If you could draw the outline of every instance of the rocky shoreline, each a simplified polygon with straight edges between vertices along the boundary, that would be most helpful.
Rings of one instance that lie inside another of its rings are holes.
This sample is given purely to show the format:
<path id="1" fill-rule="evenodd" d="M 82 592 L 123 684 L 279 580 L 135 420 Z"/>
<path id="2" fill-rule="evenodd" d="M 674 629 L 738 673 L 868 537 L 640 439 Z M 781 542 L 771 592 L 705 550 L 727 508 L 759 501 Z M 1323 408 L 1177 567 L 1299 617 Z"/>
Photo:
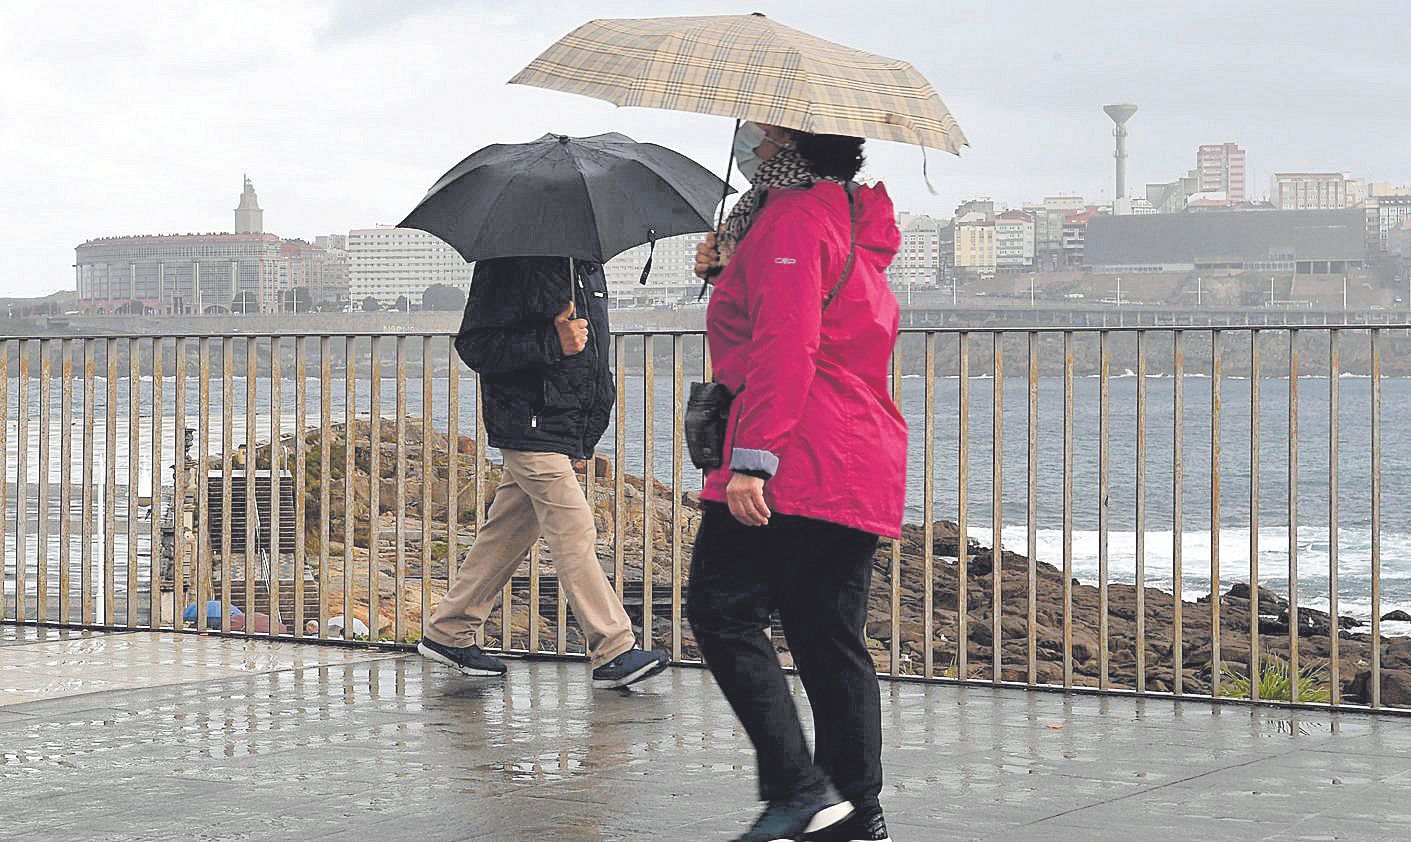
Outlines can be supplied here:
<path id="1" fill-rule="evenodd" d="M 378 493 L 377 626 L 382 638 L 410 640 L 421 616 L 422 517 L 430 517 L 432 602 L 446 590 L 448 549 L 447 513 L 455 512 L 457 556 L 473 541 L 476 506 L 475 441 L 463 435 L 457 440 L 457 498 L 448 505 L 449 441 L 435 429 L 423 437 L 420 419 L 406 419 L 400 443 L 405 504 L 400 577 L 395 526 L 398 441 L 396 419 L 381 420 Z M 673 492 L 667 485 L 627 475 L 621 507 L 625 582 L 642 582 L 644 546 L 650 546 L 652 591 L 656 597 L 652 638 L 657 645 L 672 641 L 673 619 L 669 598 L 677 575 L 683 590 L 701 506 L 693 494 L 682 495 L 680 535 L 672 544 Z M 921 676 L 925 662 L 925 528 L 908 523 L 900 547 L 900 577 L 892 582 L 893 544 L 884 540 L 876 557 L 866 636 L 880 672 Z M 1212 607 L 1210 594 L 1187 594 L 1181 604 L 1181 692 L 1194 695 L 1210 694 L 1213 670 L 1220 676 L 1220 694 L 1247 693 L 1250 664 L 1251 599 L 1248 584 L 1234 583 L 1219 595 L 1220 652 L 1218 665 L 1211 647 Z M 353 517 L 353 616 L 367 618 L 368 542 L 373 511 L 368 421 L 355 423 L 354 496 L 343 495 L 345 426 L 335 424 L 330 439 L 329 615 L 342 613 L 343 538 L 345 517 Z M 1329 663 L 1334 638 L 1339 648 L 1338 694 L 1344 702 L 1371 702 L 1371 634 L 1355 620 L 1299 606 L 1300 696 L 1326 698 L 1333 691 Z M 955 523 L 940 520 L 932 525 L 932 674 L 956 678 L 960 663 L 958 533 Z M 991 549 L 970 540 L 965 570 L 967 629 L 965 678 L 991 679 L 995 649 L 992 610 L 996 567 Z M 1029 559 L 1006 550 L 1000 557 L 1001 614 L 999 651 L 1003 681 L 1029 680 Z M 1064 680 L 1064 583 L 1061 570 L 1043 561 L 1034 562 L 1034 681 L 1061 685 Z M 1143 589 L 1145 691 L 1176 691 L 1175 600 L 1170 592 L 1150 587 Z M 1137 587 L 1113 582 L 1107 589 L 1107 685 L 1137 689 Z M 1102 680 L 1100 593 L 1098 587 L 1073 580 L 1071 588 L 1071 668 L 1073 685 L 1096 688 Z M 1288 599 L 1262 587 L 1258 599 L 1257 645 L 1264 670 L 1289 656 Z M 317 569 L 322 534 L 320 432 L 312 428 L 304 433 L 307 465 L 305 550 L 310 568 Z M 1411 638 L 1382 638 L 1381 649 L 1382 704 L 1411 707 Z M 612 463 L 600 454 L 593 463 L 599 559 L 611 576 L 616 559 Z M 514 648 L 527 648 L 529 637 L 528 589 L 523 583 L 514 590 L 509 630 Z M 556 611 L 550 598 L 535 635 L 544 647 L 557 645 Z M 422 444 L 433 451 L 426 510 L 422 508 Z M 487 506 L 498 478 L 498 466 L 485 461 L 481 485 Z M 541 547 L 539 569 L 546 593 L 553 573 L 551 553 Z M 699 656 L 684 619 L 680 654 L 689 660 Z M 494 642 L 502 637 L 498 610 L 487 625 L 487 637 Z M 644 542 L 645 494 L 651 490 L 651 531 Z M 582 637 L 569 623 L 568 651 L 581 651 Z M 893 622 L 891 603 L 894 583 L 901 613 Z M 268 445 L 257 453 L 257 465 L 269 465 Z M 782 659 L 789 659 L 786 641 L 774 636 Z M 395 595 L 400 584 L 402 617 L 398 623 Z M 289 437 L 284 448 L 291 454 L 296 441 Z M 899 661 L 892 665 L 893 636 Z"/>

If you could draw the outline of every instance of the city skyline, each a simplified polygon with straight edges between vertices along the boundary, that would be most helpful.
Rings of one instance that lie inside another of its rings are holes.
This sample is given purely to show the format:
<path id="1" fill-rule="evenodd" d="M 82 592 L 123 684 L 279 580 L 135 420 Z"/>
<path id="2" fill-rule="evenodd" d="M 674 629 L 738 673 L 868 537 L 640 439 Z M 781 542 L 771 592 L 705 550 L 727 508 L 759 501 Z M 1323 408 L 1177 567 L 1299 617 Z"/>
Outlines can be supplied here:
<path id="1" fill-rule="evenodd" d="M 0 268 L 0 295 L 39 295 L 72 285 L 73 247 L 96 237 L 177 231 L 229 230 L 229 209 L 209 200 L 228 193 L 233 173 L 248 172 L 261 184 L 266 230 L 304 239 L 394 221 L 453 163 L 478 146 L 559 130 L 578 135 L 610 130 L 669 145 L 715 169 L 728 151 L 728 122 L 694 115 L 634 111 L 553 92 L 505 86 L 503 81 L 581 18 L 733 11 L 676 3 L 539 3 L 528 9 L 446 0 L 405 9 L 391 2 L 316 2 L 266 15 L 258 2 L 232 10 L 174 7 L 168 15 L 135 5 L 91 11 L 67 4 L 0 13 L 0 69 L 21 82 L 0 93 L 0 179 L 9 194 L 0 216 L 12 249 Z M 931 151 L 926 163 L 940 196 L 926 194 L 919 151 L 893 144 L 869 143 L 869 174 L 886 180 L 899 208 L 944 218 L 967 197 L 1001 197 L 1012 207 L 1052 195 L 1078 194 L 1093 202 L 1111 201 L 1111 124 L 1100 111 L 1104 102 L 1133 101 L 1142 108 L 1129 127 L 1128 195 L 1188 172 L 1200 144 L 1234 142 L 1249 153 L 1248 192 L 1258 198 L 1275 171 L 1339 171 L 1402 184 L 1410 177 L 1395 140 L 1411 98 L 1411 60 L 1395 48 L 1393 28 L 1378 25 L 1397 5 L 1371 2 L 1334 10 L 1310 3 L 1241 3 L 1212 28 L 1174 9 L 1091 2 L 1082 15 L 1032 2 L 992 8 L 935 8 L 919 3 L 893 3 L 890 16 L 859 17 L 845 4 L 765 2 L 756 5 L 784 23 L 911 61 L 934 82 L 975 144 L 959 158 Z M 1304 51 L 1319 61 L 1291 61 Z"/>

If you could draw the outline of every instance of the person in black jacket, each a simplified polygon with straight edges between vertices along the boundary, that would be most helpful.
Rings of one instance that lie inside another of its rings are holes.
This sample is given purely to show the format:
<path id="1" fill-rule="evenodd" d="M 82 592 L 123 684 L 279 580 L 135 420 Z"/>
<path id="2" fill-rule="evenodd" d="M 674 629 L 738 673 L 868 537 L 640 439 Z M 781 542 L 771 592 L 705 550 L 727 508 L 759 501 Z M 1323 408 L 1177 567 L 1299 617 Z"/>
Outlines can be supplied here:
<path id="1" fill-rule="evenodd" d="M 452 585 L 437 607 L 418 648 L 421 654 L 471 675 L 503 675 L 506 666 L 474 645 L 475 637 L 526 552 L 543 535 L 549 546 L 560 585 L 587 638 L 595 688 L 621 688 L 660 672 L 668 664 L 665 654 L 638 649 L 630 620 L 597 560 L 595 517 L 574 470 L 573 460 L 590 459 L 608 423 L 616 398 L 614 377 L 609 365 L 609 331 L 606 282 L 600 265 L 559 257 L 512 257 L 478 261 L 455 348 L 464 362 L 481 375 L 482 409 L 490 444 L 503 452 L 502 478 L 487 516 Z"/>

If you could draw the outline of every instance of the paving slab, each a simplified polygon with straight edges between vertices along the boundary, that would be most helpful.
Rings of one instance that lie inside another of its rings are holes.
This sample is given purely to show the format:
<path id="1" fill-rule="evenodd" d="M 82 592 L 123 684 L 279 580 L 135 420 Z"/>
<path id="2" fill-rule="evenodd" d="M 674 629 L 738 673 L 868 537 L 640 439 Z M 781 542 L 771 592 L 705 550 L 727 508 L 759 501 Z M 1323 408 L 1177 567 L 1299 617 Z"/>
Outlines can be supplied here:
<path id="1" fill-rule="evenodd" d="M 175 633 L 134 633 L 102 634 L 12 627 L 5 630 L 16 633 L 0 658 L 0 707 L 46 699 L 179 684 L 366 661 L 394 655 L 382 651 L 253 639 L 225 638 Z"/>
<path id="2" fill-rule="evenodd" d="M 169 634 L 33 638 L 0 654 L 1 685 L 39 676 L 80 683 L 75 694 L 52 693 L 0 707 L 0 788 L 7 802 L 0 838 L 186 840 L 369 838 L 544 840 L 726 840 L 746 828 L 757 810 L 752 748 L 705 670 L 676 668 L 630 692 L 594 691 L 582 662 L 513 660 L 504 679 L 468 679 L 418 657 L 367 650 Z M 907 683 L 884 685 L 885 804 L 895 839 L 1405 839 L 1411 819 L 1411 719 L 1343 713 L 1297 712 L 1159 699 L 1111 698 Z"/>

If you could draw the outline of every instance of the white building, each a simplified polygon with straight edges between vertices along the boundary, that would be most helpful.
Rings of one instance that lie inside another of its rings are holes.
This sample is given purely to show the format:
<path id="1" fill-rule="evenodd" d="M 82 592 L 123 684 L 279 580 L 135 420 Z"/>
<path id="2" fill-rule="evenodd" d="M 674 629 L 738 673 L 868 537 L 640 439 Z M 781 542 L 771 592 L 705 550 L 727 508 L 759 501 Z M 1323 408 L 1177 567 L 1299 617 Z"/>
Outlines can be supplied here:
<path id="1" fill-rule="evenodd" d="M 705 237 L 704 232 L 662 239 L 657 242 L 653 255 L 649 245 L 641 245 L 625 251 L 603 265 L 612 305 L 622 307 L 663 305 L 694 301 L 701 290 L 702 282 L 694 273 L 696 250 Z M 652 267 L 645 286 L 641 282 L 641 275 L 649 254 L 652 254 Z"/>
<path id="2" fill-rule="evenodd" d="M 900 248 L 887 273 L 890 282 L 894 289 L 909 289 L 915 287 L 934 287 L 939 284 L 943 269 L 948 261 L 943 253 L 944 231 L 946 224 L 926 215 L 917 215 L 902 213 L 898 220 L 901 236 Z"/>
<path id="3" fill-rule="evenodd" d="M 348 284 L 351 303 L 357 309 L 367 297 L 375 298 L 383 308 L 393 308 L 398 298 L 405 296 L 413 307 L 419 307 L 425 290 L 435 284 L 443 284 L 469 291 L 473 268 L 452 247 L 434 236 L 419 230 L 381 226 L 374 228 L 349 231 L 347 240 Z"/>
<path id="4" fill-rule="evenodd" d="M 984 277 L 994 277 L 997 264 L 995 219 L 978 212 L 972 212 L 956 218 L 954 225 L 954 264 L 957 270 Z"/>
<path id="5" fill-rule="evenodd" d="M 997 216 L 994 223 L 995 239 L 995 262 L 998 269 L 1022 270 L 1035 268 L 1035 221 L 1029 213 L 1022 211 L 1008 211 Z"/>
<path id="6" fill-rule="evenodd" d="M 1278 210 L 1333 210 L 1356 206 L 1359 191 L 1355 182 L 1342 173 L 1275 173 L 1271 185 L 1270 200 Z"/>
<path id="7" fill-rule="evenodd" d="M 1140 197 L 1118 199 L 1113 202 L 1113 215 L 1125 216 L 1130 215 L 1149 215 L 1158 213 L 1158 209 L 1148 199 Z"/>
<path id="8" fill-rule="evenodd" d="M 1369 234 L 1373 233 L 1371 214 L 1375 214 L 1375 245 L 1383 252 L 1398 253 L 1401 245 L 1397 239 L 1399 233 L 1411 219 L 1411 195 L 1385 195 L 1368 200 L 1368 210 Z"/>

